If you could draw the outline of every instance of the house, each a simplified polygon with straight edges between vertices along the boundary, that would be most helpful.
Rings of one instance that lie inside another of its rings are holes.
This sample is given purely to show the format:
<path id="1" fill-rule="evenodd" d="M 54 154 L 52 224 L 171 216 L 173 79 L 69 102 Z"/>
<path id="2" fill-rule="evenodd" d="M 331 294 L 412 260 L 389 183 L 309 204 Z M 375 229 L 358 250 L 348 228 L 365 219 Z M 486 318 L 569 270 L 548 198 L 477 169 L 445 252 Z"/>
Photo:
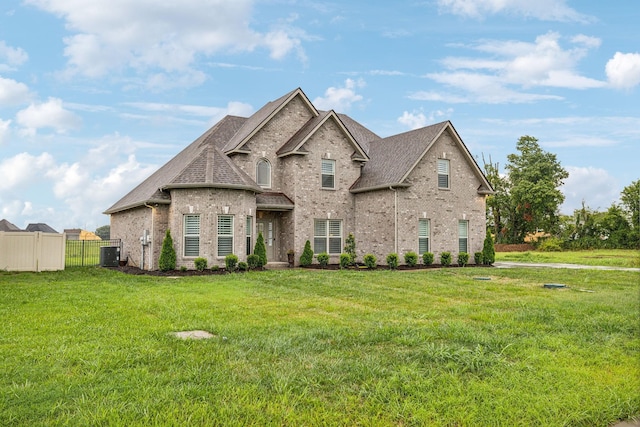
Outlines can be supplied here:
<path id="1" fill-rule="evenodd" d="M 0 231 L 10 232 L 17 231 L 22 231 L 21 229 L 9 221 L 5 219 L 1 219 L 3 220 L 0 220 Z"/>
<path id="2" fill-rule="evenodd" d="M 306 241 L 311 241 L 315 253 L 328 252 L 332 262 L 337 262 L 349 233 L 354 233 L 359 260 L 367 253 L 373 253 L 382 264 L 389 253 L 431 252 L 437 256 L 443 251 L 472 253 L 481 250 L 485 234 L 485 197 L 494 191 L 449 120 L 383 139 L 345 114 L 317 110 L 300 88 L 266 104 L 249 118 L 226 116 L 148 178 L 104 212 L 110 216 L 112 238 L 122 238 L 124 255 L 133 263 L 148 269 L 156 269 L 165 231 L 170 228 L 176 250 L 178 266 L 192 268 L 195 257 L 206 257 L 210 264 L 224 265 L 224 256 L 233 253 L 243 260 L 252 252 L 258 232 L 265 238 L 268 261 L 286 261 L 288 250 L 294 250 L 297 263 Z"/>
<path id="3" fill-rule="evenodd" d="M 81 229 L 75 228 L 77 229 L 64 229 L 64 233 L 66 236 L 66 240 L 102 240 L 101 237 L 97 236 L 95 233 Z"/>
<path id="4" fill-rule="evenodd" d="M 38 232 L 51 233 L 55 233 L 57 234 L 58 232 L 47 224 L 45 223 L 29 223 L 26 228 L 25 231 L 30 232 Z"/>

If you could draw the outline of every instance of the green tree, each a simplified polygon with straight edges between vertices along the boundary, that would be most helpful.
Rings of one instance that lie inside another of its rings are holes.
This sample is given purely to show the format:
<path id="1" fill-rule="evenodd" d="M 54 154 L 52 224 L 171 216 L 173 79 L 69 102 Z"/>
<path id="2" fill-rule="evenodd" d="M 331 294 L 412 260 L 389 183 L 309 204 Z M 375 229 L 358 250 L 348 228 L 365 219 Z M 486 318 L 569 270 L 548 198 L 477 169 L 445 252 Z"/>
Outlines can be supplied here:
<path id="1" fill-rule="evenodd" d="M 625 187 L 621 193 L 620 199 L 624 209 L 630 216 L 632 228 L 637 231 L 640 230 L 640 180 L 636 180 L 629 185 Z"/>
<path id="2" fill-rule="evenodd" d="M 345 253 L 350 256 L 349 257 L 349 265 L 355 265 L 356 261 L 356 244 L 354 236 L 351 232 L 349 234 L 346 239 L 345 243 L 344 252 Z"/>
<path id="3" fill-rule="evenodd" d="M 95 231 L 95 234 L 101 238 L 103 240 L 109 240 L 110 238 L 110 225 L 99 226 Z"/>
<path id="4" fill-rule="evenodd" d="M 602 230 L 604 246 L 608 248 L 629 248 L 633 247 L 632 229 L 622 208 L 614 204 L 601 217 L 600 229 Z"/>
<path id="5" fill-rule="evenodd" d="M 511 209 L 508 228 L 509 238 L 510 243 L 522 243 L 526 235 L 540 229 L 553 233 L 558 231 L 559 219 L 559 207 L 564 200 L 564 196 L 559 189 L 568 176 L 568 172 L 562 167 L 555 154 L 549 153 L 541 149 L 536 138 L 529 136 L 521 136 L 516 145 L 518 154 L 508 154 L 506 168 L 509 185 L 510 205 Z"/>
<path id="6" fill-rule="evenodd" d="M 313 257 L 314 253 L 312 249 L 311 250 L 311 245 L 309 240 L 307 240 L 302 254 L 300 258 L 300 265 L 303 266 L 309 266 L 311 265 L 313 261 Z"/>
<path id="7" fill-rule="evenodd" d="M 486 207 L 487 225 L 495 236 L 498 242 L 503 242 L 507 240 L 505 236 L 507 231 L 506 224 L 510 216 L 511 206 L 511 201 L 509 189 L 509 182 L 506 178 L 500 174 L 499 163 L 493 163 L 490 156 L 488 163 L 483 154 L 484 171 L 487 178 L 494 190 L 494 194 L 490 195 L 486 198 Z"/>
<path id="8" fill-rule="evenodd" d="M 159 266 L 160 270 L 164 271 L 168 271 L 176 269 L 176 253 L 173 244 L 173 240 L 170 233 L 170 229 L 167 229 L 163 240 L 161 252 L 159 260 Z"/>
<path id="9" fill-rule="evenodd" d="M 258 255 L 260 258 L 261 263 L 260 267 L 262 267 L 266 265 L 268 260 L 267 259 L 265 242 L 262 234 L 261 231 L 258 235 L 255 246 L 254 250 L 254 254 Z"/>
<path id="10" fill-rule="evenodd" d="M 495 251 L 493 239 L 491 233 L 487 232 L 484 242 L 483 241 L 482 262 L 486 265 L 492 265 L 495 261 Z"/>

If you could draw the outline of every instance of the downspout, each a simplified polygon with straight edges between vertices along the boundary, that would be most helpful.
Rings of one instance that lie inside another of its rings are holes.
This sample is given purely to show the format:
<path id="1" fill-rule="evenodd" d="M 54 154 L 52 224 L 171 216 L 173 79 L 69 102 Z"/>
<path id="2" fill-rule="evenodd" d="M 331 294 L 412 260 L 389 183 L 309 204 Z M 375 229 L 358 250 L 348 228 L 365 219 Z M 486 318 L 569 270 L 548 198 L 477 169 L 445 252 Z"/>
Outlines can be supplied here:
<path id="1" fill-rule="evenodd" d="M 150 208 L 151 210 L 151 237 L 149 242 L 145 242 L 142 244 L 148 244 L 149 246 L 149 253 L 150 257 L 149 264 L 149 270 L 153 270 L 153 253 L 154 255 L 153 247 L 153 243 L 154 239 L 153 238 L 155 234 L 154 222 L 155 212 L 155 208 L 145 203 L 145 207 Z M 143 248 L 143 256 L 144 254 L 144 246 Z"/>
<path id="2" fill-rule="evenodd" d="M 394 189 L 393 186 L 390 186 L 389 189 L 394 192 L 394 253 L 398 254 L 398 200 L 397 189 Z"/>

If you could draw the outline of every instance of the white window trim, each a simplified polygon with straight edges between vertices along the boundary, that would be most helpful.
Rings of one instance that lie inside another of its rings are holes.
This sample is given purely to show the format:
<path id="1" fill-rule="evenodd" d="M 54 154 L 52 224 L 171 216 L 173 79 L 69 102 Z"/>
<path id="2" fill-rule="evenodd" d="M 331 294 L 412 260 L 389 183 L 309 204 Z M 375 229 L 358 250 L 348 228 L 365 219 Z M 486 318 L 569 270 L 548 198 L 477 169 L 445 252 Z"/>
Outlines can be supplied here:
<path id="1" fill-rule="evenodd" d="M 330 255 L 339 255 L 342 253 L 344 240 L 343 237 L 343 221 L 340 219 L 314 219 L 314 253 L 319 254 L 317 253 L 326 252 Z M 325 228 L 325 235 L 316 235 L 316 224 L 323 221 Z M 331 239 L 340 239 L 339 245 L 338 252 L 331 252 Z M 316 239 L 323 239 L 326 250 L 319 252 L 316 247 Z M 331 225 L 339 224 L 339 235 L 331 235 Z"/>
<path id="2" fill-rule="evenodd" d="M 418 231 L 418 254 L 421 255 L 427 252 L 430 252 L 431 240 L 430 235 L 431 231 L 431 227 L 430 220 L 431 219 L 419 218 Z M 427 241 L 427 245 L 426 251 L 421 252 L 420 249 L 420 240 L 422 239 L 426 239 Z M 423 223 L 421 222 L 426 222 L 426 235 L 421 235 L 421 230 L 420 223 Z"/>
<path id="3" fill-rule="evenodd" d="M 183 257 L 188 258 L 195 258 L 200 256 L 200 236 L 201 218 L 200 214 L 184 214 L 183 217 Z M 193 238 L 197 236 L 198 242 L 198 253 L 195 255 L 187 255 L 187 238 Z M 187 219 L 188 217 L 198 218 L 198 234 L 192 233 L 188 233 L 187 224 Z"/>
<path id="4" fill-rule="evenodd" d="M 253 217 L 249 215 L 247 215 L 245 221 L 245 228 L 246 226 L 245 235 L 245 241 L 247 246 L 245 250 L 246 254 L 249 255 L 252 253 L 253 239 Z"/>
<path id="5" fill-rule="evenodd" d="M 439 189 L 447 190 L 451 188 L 450 159 L 442 159 L 438 158 L 437 161 L 437 185 Z M 440 186 L 440 176 L 446 176 L 447 182 L 447 187 Z M 446 165 L 446 173 L 441 173 L 441 165 Z"/>
<path id="6" fill-rule="evenodd" d="M 459 220 L 458 223 L 458 251 L 460 252 L 464 252 L 469 253 L 469 221 L 467 220 Z M 464 251 L 460 251 L 460 248 L 461 240 L 464 239 L 467 241 L 465 242 L 466 250 Z M 465 234 L 467 235 L 462 235 L 460 231 L 461 231 L 461 225 L 464 224 L 465 226 Z"/>
<path id="7" fill-rule="evenodd" d="M 321 162 L 321 188 L 327 190 L 335 190 L 336 188 L 336 160 L 332 159 L 322 159 Z M 325 187 L 323 178 L 325 175 L 334 177 L 333 178 L 333 186 L 331 187 Z M 332 173 L 324 173 L 324 168 L 325 162 L 332 165 Z"/>
<path id="8" fill-rule="evenodd" d="M 234 234 L 234 215 L 218 215 L 216 225 L 217 223 L 217 229 L 216 252 L 218 258 L 222 258 L 226 257 L 226 253 L 222 255 L 220 253 L 220 237 L 231 237 L 231 249 L 230 254 L 234 254 L 234 245 L 235 241 Z M 220 234 L 220 218 L 231 218 L 231 234 Z"/>

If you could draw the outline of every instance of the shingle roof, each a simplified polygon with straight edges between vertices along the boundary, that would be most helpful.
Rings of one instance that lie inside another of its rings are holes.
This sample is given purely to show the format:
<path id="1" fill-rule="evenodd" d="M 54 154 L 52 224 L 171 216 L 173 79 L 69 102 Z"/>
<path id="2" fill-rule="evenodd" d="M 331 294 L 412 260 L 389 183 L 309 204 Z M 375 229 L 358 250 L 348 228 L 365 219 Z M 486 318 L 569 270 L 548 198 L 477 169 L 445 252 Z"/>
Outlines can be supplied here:
<path id="1" fill-rule="evenodd" d="M 381 139 L 378 135 L 368 129 L 361 124 L 354 120 L 349 116 L 345 114 L 337 113 L 338 116 L 344 125 L 364 151 L 367 155 L 369 152 L 369 142 Z"/>
<path id="2" fill-rule="evenodd" d="M 293 202 L 285 194 L 281 193 L 263 193 L 256 196 L 256 204 L 259 209 L 268 210 L 292 210 L 295 206 Z"/>
<path id="3" fill-rule="evenodd" d="M 184 179 L 189 172 L 186 171 L 187 167 L 192 164 L 203 166 L 203 161 L 207 160 L 207 156 L 200 158 L 207 147 L 221 146 L 227 140 L 229 135 L 234 135 L 247 119 L 233 116 L 226 116 L 206 132 L 121 199 L 104 212 L 109 214 L 144 205 L 145 203 L 162 204 L 170 204 L 170 196 L 163 188 L 177 180 L 174 184 L 188 184 Z M 220 160 L 213 154 L 212 173 L 209 183 L 214 183 L 213 172 L 216 165 L 221 167 L 228 172 L 228 168 L 220 164 Z M 207 182 L 204 176 L 200 176 L 203 182 Z M 215 153 L 221 153 L 216 148 Z M 238 179 L 244 182 L 245 178 Z"/>
<path id="4" fill-rule="evenodd" d="M 31 232 L 35 232 L 40 231 L 38 232 L 53 233 L 58 233 L 57 231 L 48 225 L 44 223 L 31 223 L 26 227 L 25 231 Z"/>
<path id="5" fill-rule="evenodd" d="M 21 229 L 12 223 L 5 219 L 1 219 L 3 220 L 0 220 L 0 231 L 21 231 Z"/>
<path id="6" fill-rule="evenodd" d="M 355 192 L 371 189 L 402 185 L 405 178 L 440 134 L 450 122 L 444 122 L 385 138 L 369 142 L 369 160 L 362 169 L 360 179 L 350 189 Z"/>

